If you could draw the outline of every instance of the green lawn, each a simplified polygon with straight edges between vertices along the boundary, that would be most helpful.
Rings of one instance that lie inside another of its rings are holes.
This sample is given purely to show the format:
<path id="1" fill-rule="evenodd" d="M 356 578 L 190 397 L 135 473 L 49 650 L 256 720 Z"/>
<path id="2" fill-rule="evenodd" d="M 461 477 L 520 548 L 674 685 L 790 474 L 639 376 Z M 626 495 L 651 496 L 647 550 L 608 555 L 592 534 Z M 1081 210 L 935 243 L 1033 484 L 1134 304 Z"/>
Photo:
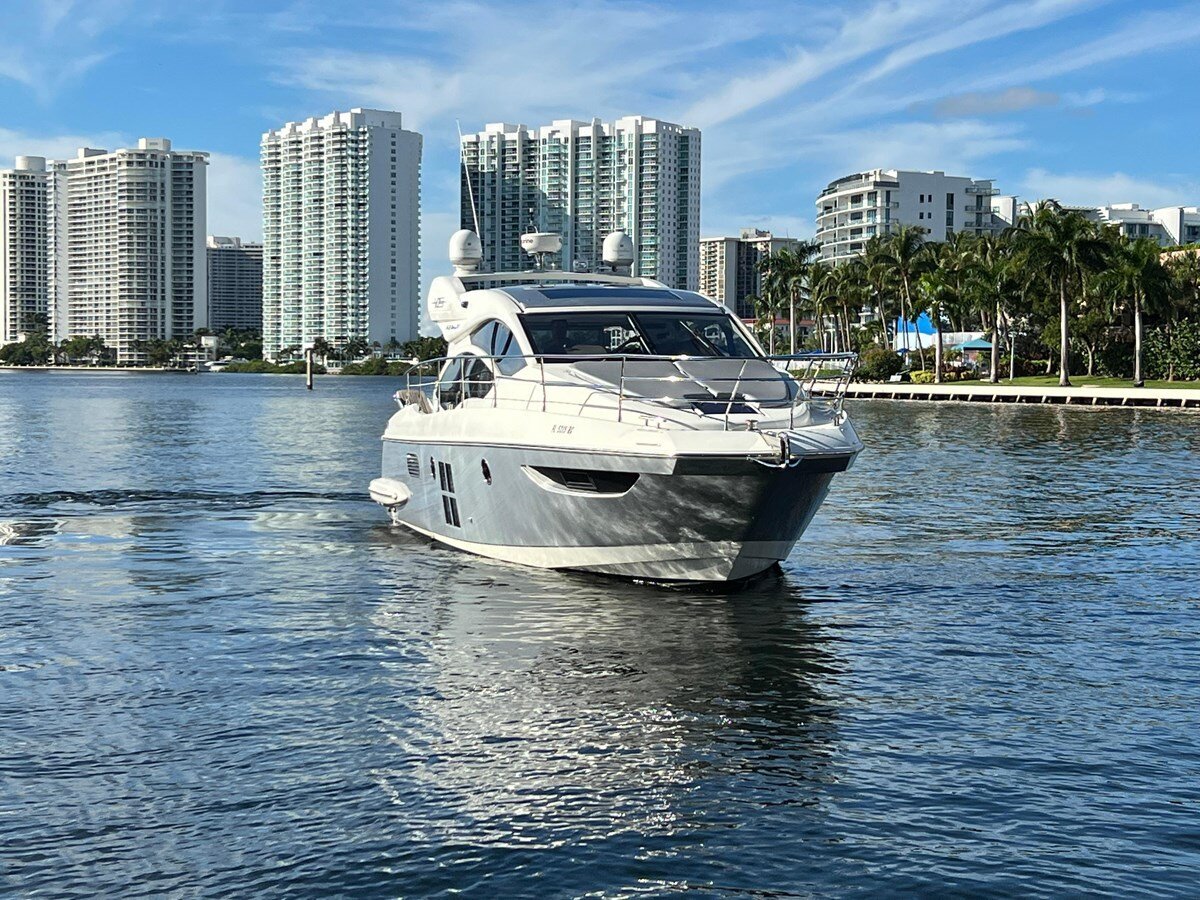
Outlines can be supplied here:
<path id="1" fill-rule="evenodd" d="M 1133 386 L 1130 379 L 1104 377 L 1072 376 L 1071 381 L 1073 387 L 1088 386 L 1125 388 Z M 1014 379 L 1010 382 L 1007 378 L 1001 378 L 999 385 L 1036 386 L 1058 386 L 1058 375 L 1049 376 L 1025 376 Z M 1177 389 L 1200 389 L 1200 381 L 1182 381 L 1148 380 L 1144 383 L 1146 388 Z M 988 384 L 985 380 L 975 379 L 948 383 L 973 385 Z"/>

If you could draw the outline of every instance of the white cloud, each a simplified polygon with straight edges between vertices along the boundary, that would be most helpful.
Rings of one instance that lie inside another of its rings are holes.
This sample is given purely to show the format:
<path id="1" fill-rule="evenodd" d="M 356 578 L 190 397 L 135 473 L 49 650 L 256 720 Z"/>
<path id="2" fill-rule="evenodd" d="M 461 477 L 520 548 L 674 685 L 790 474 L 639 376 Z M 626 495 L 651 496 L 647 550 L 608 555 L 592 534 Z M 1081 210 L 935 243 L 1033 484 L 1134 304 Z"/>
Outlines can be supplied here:
<path id="1" fill-rule="evenodd" d="M 1037 107 L 1057 106 L 1062 100 L 1057 93 L 1039 91 L 1029 87 L 1013 87 L 999 92 L 972 92 L 946 97 L 936 103 L 933 110 L 935 115 L 942 117 L 964 117 L 994 115 L 1015 112 Z"/>
<path id="2" fill-rule="evenodd" d="M 80 147 L 94 147 L 108 149 L 120 146 L 128 146 L 128 139 L 122 135 L 110 132 L 85 135 L 38 135 L 10 129 L 0 128 L 0 165 L 9 166 L 16 155 L 40 156 L 50 159 L 72 159 Z"/>
<path id="3" fill-rule="evenodd" d="M 679 112 L 679 98 L 694 81 L 696 62 L 720 47 L 754 36 L 762 26 L 743 16 L 705 14 L 698 17 L 671 5 L 647 6 L 613 2 L 593 4 L 588 9 L 540 0 L 522 5 L 455 3 L 426 9 L 400 24 L 425 33 L 419 49 L 385 53 L 318 47 L 292 48 L 276 56 L 277 78 L 283 84 L 305 88 L 339 104 L 372 105 L 401 110 L 414 128 L 447 127 L 458 116 L 469 131 L 489 121 L 524 121 L 532 123 L 556 118 L 637 113 L 668 116 Z M 513 50 L 530 46 L 530 23 L 536 22 L 537 56 Z"/>
<path id="4" fill-rule="evenodd" d="M 1193 177 L 1176 176 L 1161 180 L 1141 178 L 1119 172 L 1103 174 L 1053 173 L 1041 168 L 1033 168 L 1026 172 L 1021 187 L 1022 196 L 1032 199 L 1053 198 L 1067 205 L 1095 206 L 1134 201 L 1144 208 L 1171 206 L 1193 206 L 1200 203 L 1200 182 Z"/>
<path id="5" fill-rule="evenodd" d="M 1033 82 L 1092 68 L 1152 51 L 1193 43 L 1200 38 L 1200 4 L 1189 3 L 1182 9 L 1158 12 L 1139 11 L 1135 16 L 1102 37 L 1076 45 L 1059 54 L 1039 56 L 1022 65 L 1010 65 L 1007 69 L 974 82 L 971 89 L 982 90 L 1010 84 L 1014 77 L 1023 82 Z"/>
<path id="6" fill-rule="evenodd" d="M 880 167 L 945 171 L 951 174 L 973 174 L 980 161 L 1030 147 L 1030 142 L 1017 125 L 970 120 L 944 122 L 905 122 L 845 130 L 814 137 L 811 152 L 837 162 L 839 173 L 857 171 Z"/>
<path id="7" fill-rule="evenodd" d="M 262 240 L 261 170 L 258 159 L 213 152 L 210 156 L 208 172 L 207 232 L 211 234 L 240 237 L 252 240 Z"/>
<path id="8" fill-rule="evenodd" d="M 123 25 L 134 10 L 134 0 L 88 0 L 82 3 L 71 0 L 36 0 L 19 4 L 25 8 L 5 10 L 3 30 L 0 34 L 0 80 L 7 79 L 23 85 L 43 104 L 48 104 L 65 85 L 78 80 L 113 54 L 112 47 L 101 45 L 106 34 Z M 139 12 L 142 21 L 152 16 L 144 6 Z"/>

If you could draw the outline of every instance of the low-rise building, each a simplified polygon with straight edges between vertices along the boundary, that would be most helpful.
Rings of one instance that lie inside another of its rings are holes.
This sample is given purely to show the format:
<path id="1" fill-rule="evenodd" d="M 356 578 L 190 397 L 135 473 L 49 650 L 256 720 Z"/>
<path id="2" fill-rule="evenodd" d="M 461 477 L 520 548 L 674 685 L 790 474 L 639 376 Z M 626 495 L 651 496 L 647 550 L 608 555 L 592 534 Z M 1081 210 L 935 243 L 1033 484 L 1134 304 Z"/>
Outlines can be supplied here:
<path id="1" fill-rule="evenodd" d="M 1136 203 L 1119 203 L 1098 207 L 1074 207 L 1094 222 L 1117 227 L 1122 235 L 1132 239 L 1147 237 L 1155 239 L 1163 246 L 1172 246 L 1200 242 L 1200 207 L 1171 206 L 1154 209 L 1143 209 Z"/>
<path id="2" fill-rule="evenodd" d="M 890 169 L 876 169 L 868 172 L 849 175 L 831 182 L 817 198 L 816 240 L 822 245 L 821 258 L 828 262 L 839 263 L 862 253 L 866 242 L 873 237 L 887 235 L 903 224 L 923 228 L 929 241 L 942 241 L 955 232 L 985 234 L 998 232 L 1009 225 L 993 209 L 993 199 L 999 193 L 990 180 L 946 175 L 943 171 L 928 172 Z"/>

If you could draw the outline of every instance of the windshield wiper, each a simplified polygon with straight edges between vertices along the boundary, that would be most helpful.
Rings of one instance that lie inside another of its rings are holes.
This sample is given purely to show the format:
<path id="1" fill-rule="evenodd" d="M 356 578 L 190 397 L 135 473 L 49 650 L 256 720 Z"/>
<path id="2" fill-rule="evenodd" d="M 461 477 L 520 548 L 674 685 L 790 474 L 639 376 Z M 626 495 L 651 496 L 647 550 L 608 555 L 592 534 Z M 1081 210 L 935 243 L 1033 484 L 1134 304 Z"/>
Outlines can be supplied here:
<path id="1" fill-rule="evenodd" d="M 702 349 L 707 348 L 711 350 L 713 354 L 719 357 L 729 356 L 702 334 L 694 330 L 688 323 L 681 321 L 680 324 L 700 345 Z"/>

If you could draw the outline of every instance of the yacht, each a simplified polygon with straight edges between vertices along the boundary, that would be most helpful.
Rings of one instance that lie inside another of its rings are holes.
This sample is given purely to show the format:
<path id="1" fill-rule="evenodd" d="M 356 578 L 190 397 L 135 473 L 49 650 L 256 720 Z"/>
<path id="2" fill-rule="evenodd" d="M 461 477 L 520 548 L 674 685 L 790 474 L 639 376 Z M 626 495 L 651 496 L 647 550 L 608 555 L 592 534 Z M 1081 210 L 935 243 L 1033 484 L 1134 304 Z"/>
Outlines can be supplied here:
<path id="1" fill-rule="evenodd" d="M 786 559 L 828 492 L 833 475 L 849 468 L 863 447 L 841 404 L 855 361 L 853 353 L 768 357 L 749 330 L 724 307 L 696 293 L 631 275 L 633 244 L 621 231 L 604 239 L 602 271 L 591 273 L 540 270 L 520 273 L 480 273 L 481 247 L 477 234 L 463 229 L 449 241 L 454 274 L 433 280 L 426 307 L 449 345 L 445 358 L 413 364 L 383 436 L 382 476 L 370 483 L 370 494 L 397 524 L 449 546 L 510 563 L 593 572 L 653 581 L 723 582 L 751 577 Z M 557 234 L 523 235 L 522 244 L 540 263 L 562 246 Z"/>

